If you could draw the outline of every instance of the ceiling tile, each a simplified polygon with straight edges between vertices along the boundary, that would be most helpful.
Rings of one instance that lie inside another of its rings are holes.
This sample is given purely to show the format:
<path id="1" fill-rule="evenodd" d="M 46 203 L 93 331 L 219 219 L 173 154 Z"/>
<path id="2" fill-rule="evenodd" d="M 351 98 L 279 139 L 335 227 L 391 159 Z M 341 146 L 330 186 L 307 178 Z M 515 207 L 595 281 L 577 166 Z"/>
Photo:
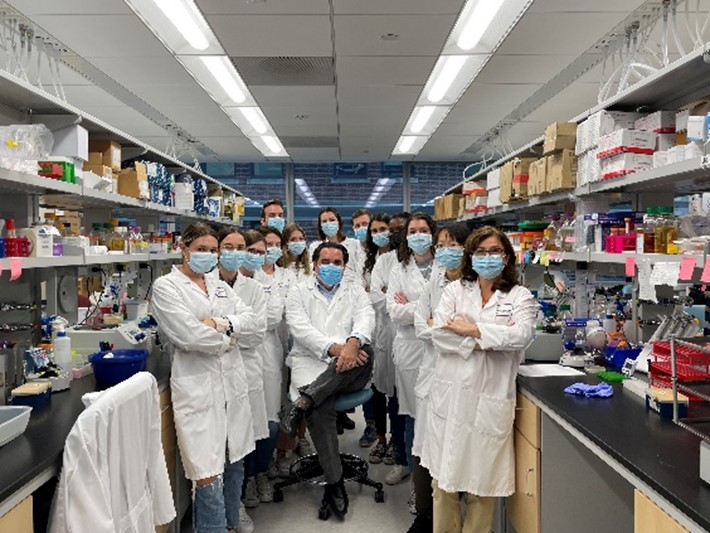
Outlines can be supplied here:
<path id="1" fill-rule="evenodd" d="M 93 58 L 90 62 L 109 76 L 117 80 L 127 87 L 153 85 L 188 86 L 197 86 L 194 80 L 185 69 L 166 49 L 160 56 L 146 56 L 105 58 Z"/>
<path id="2" fill-rule="evenodd" d="M 326 123 L 331 122 L 335 123 L 337 120 L 336 109 L 335 105 L 331 106 L 302 106 L 297 109 L 290 106 L 262 106 L 262 110 L 266 116 L 268 120 L 274 124 L 302 122 L 304 125 L 309 121 Z M 307 120 L 301 121 L 295 118 L 295 114 L 303 114 L 308 116 Z"/>
<path id="3" fill-rule="evenodd" d="M 424 85 L 437 58 L 428 57 L 338 57 L 336 63 L 339 86 L 363 86 Z"/>
<path id="4" fill-rule="evenodd" d="M 97 107 L 85 106 L 78 106 L 84 111 L 129 134 L 139 138 L 146 136 L 165 135 L 165 130 L 161 127 L 126 105 L 116 106 L 102 106 Z M 164 149 L 159 146 L 155 148 Z"/>
<path id="5" fill-rule="evenodd" d="M 328 0 L 300 0 L 296 2 L 291 0 L 246 1 L 224 0 L 197 0 L 198 5 L 204 14 L 209 15 L 252 15 L 256 14 L 265 15 L 299 15 L 316 14 L 329 15 L 330 9 Z"/>
<path id="6" fill-rule="evenodd" d="M 255 57 L 278 56 L 332 56 L 332 50 L 330 17 L 323 15 L 273 15 L 267 16 L 251 15 L 245 16 L 223 15 L 206 16 L 209 22 L 229 56 Z"/>
<path id="7" fill-rule="evenodd" d="M 55 0 L 7 0 L 8 3 L 26 15 L 30 16 L 35 15 L 60 15 L 73 14 L 80 15 L 97 14 L 101 15 L 124 14 L 130 14 L 132 11 L 125 2 L 113 0 L 62 0 L 60 3 Z"/>
<path id="8" fill-rule="evenodd" d="M 345 56 L 438 56 L 455 21 L 456 17 L 452 15 L 349 15 L 335 17 L 336 52 L 338 57 Z M 382 36 L 390 33 L 396 34 L 400 37 L 395 41 L 383 40 Z"/>
<path id="9" fill-rule="evenodd" d="M 163 45 L 142 22 L 137 16 L 132 14 L 107 16 L 95 15 L 45 15 L 33 17 L 34 22 L 78 54 L 84 58 L 107 57 L 133 57 L 157 55 L 162 56 L 166 53 Z"/>
<path id="10" fill-rule="evenodd" d="M 369 121 L 356 122 L 343 120 L 340 126 L 341 135 L 351 137 L 366 136 L 375 133 L 379 135 L 389 135 L 395 137 L 399 135 L 403 128 L 408 117 L 408 112 L 401 116 L 399 120 L 383 120 L 376 123 Z"/>
<path id="11" fill-rule="evenodd" d="M 111 106 L 125 106 L 125 104 L 99 87 L 91 85 L 68 85 L 63 88 L 67 97 L 67 101 L 80 109 L 84 110 L 90 107 Z"/>
<path id="12" fill-rule="evenodd" d="M 314 162 L 319 161 L 336 161 L 340 160 L 340 152 L 338 148 L 289 148 L 288 151 L 292 159 L 297 162 L 305 162 L 310 161 Z"/>
<path id="13" fill-rule="evenodd" d="M 541 55 L 509 55 L 501 56 L 495 55 L 488 63 L 477 77 L 476 83 L 496 83 L 513 84 L 518 83 L 533 84 L 537 83 L 542 84 L 546 83 L 574 60 L 577 56 L 561 55 L 557 56 Z"/>
<path id="14" fill-rule="evenodd" d="M 313 122 L 308 120 L 304 121 L 295 120 L 288 123 L 282 122 L 278 123 L 270 122 L 276 134 L 280 137 L 302 136 L 315 137 L 336 137 L 338 134 L 338 125 L 336 121 L 332 121 L 327 123 Z"/>
<path id="15" fill-rule="evenodd" d="M 471 145 L 472 141 L 471 137 L 459 136 L 440 136 L 431 138 L 419 153 L 416 159 L 422 161 L 429 161 L 453 159 L 461 159 L 461 154 Z"/>
<path id="16" fill-rule="evenodd" d="M 219 154 L 220 160 L 225 161 L 243 162 L 256 161 L 262 161 L 266 158 L 256 149 L 248 139 L 244 137 L 230 136 L 219 137 L 215 136 L 202 136 L 197 139 Z"/>
<path id="17" fill-rule="evenodd" d="M 624 12 L 630 13 L 643 4 L 644 0 L 596 0 L 593 2 L 586 0 L 535 0 L 529 10 L 530 13 L 543 12 L 551 13 L 566 12 Z"/>
<path id="18" fill-rule="evenodd" d="M 196 107 L 180 106 L 165 112 L 170 119 L 195 137 L 206 136 L 233 136 L 240 133 L 239 129 L 217 105 L 212 103 L 211 105 L 200 106 Z"/>
<path id="19" fill-rule="evenodd" d="M 299 114 L 298 109 L 302 107 L 311 107 L 321 105 L 329 107 L 335 107 L 336 102 L 335 97 L 335 86 L 250 86 L 249 88 L 257 103 L 261 106 L 282 106 L 286 104 L 294 109 L 293 114 Z"/>
<path id="20" fill-rule="evenodd" d="M 334 0 L 334 10 L 336 15 L 345 14 L 390 14 L 394 15 L 409 14 L 457 14 L 460 10 L 465 0 L 438 0 L 434 1 L 428 0 L 360 0 L 356 1 L 350 0 Z"/>
<path id="21" fill-rule="evenodd" d="M 338 90 L 338 100 L 341 106 L 346 107 L 387 107 L 391 105 L 403 105 L 406 107 L 413 107 L 417 100 L 421 91 L 421 87 L 414 85 L 400 85 L 386 86 L 341 86 Z"/>

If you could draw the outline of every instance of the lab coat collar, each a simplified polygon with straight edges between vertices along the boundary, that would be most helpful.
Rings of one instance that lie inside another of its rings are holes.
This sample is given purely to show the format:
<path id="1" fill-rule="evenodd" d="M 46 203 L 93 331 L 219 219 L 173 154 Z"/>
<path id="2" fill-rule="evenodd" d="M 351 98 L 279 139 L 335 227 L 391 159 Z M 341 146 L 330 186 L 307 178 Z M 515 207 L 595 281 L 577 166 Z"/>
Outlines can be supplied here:
<path id="1" fill-rule="evenodd" d="M 471 293 L 474 305 L 474 306 L 478 312 L 490 307 L 496 306 L 499 299 L 502 293 L 498 290 L 495 291 L 488 302 L 483 307 L 483 299 L 479 283 L 477 282 L 463 282 Z"/>
<path id="2" fill-rule="evenodd" d="M 196 293 L 201 295 L 206 296 L 210 299 L 213 297 L 215 288 L 219 281 L 219 274 L 215 275 L 214 270 L 204 276 L 207 290 L 207 296 L 201 289 L 201 288 L 182 272 L 178 266 L 173 266 L 172 273 L 179 282 L 187 286 Z"/>
<path id="3" fill-rule="evenodd" d="M 332 297 L 329 301 L 326 297 L 321 291 L 321 289 L 328 290 L 320 285 L 320 281 L 318 280 L 316 275 L 314 274 L 312 279 L 312 283 L 309 288 L 319 298 L 323 300 L 326 304 L 330 305 L 337 301 L 342 295 L 343 291 L 341 290 L 343 286 L 343 282 L 342 281 L 334 287 L 330 292 L 332 293 Z"/>

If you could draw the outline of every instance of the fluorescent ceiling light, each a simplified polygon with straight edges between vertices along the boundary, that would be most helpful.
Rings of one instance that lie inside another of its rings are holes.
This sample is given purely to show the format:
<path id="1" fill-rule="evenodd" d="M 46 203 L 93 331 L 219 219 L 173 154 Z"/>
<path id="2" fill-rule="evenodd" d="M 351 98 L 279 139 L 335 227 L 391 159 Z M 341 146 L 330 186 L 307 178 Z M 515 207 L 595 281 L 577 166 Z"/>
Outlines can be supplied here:
<path id="1" fill-rule="evenodd" d="M 201 56 L 202 61 L 214 78 L 222 87 L 230 99 L 236 103 L 242 103 L 246 100 L 246 96 L 242 90 L 238 81 L 239 76 L 230 61 L 226 56 Z"/>
<path id="2" fill-rule="evenodd" d="M 194 18 L 200 15 L 195 5 L 191 0 L 154 0 L 155 3 L 190 45 L 195 49 L 199 51 L 203 51 L 207 49 L 210 43 L 201 30 L 198 23 Z M 189 7 L 183 3 L 189 1 Z"/>
<path id="3" fill-rule="evenodd" d="M 241 112 L 258 134 L 265 134 L 268 128 L 266 124 L 262 114 L 259 108 L 251 107 L 242 107 L 244 108 L 239 108 Z"/>
<path id="4" fill-rule="evenodd" d="M 416 115 L 409 130 L 413 133 L 420 133 L 422 131 L 433 114 L 436 108 L 435 106 L 421 106 L 416 111 Z"/>
<path id="5" fill-rule="evenodd" d="M 471 10 L 456 44 L 462 50 L 468 51 L 476 47 L 479 43 L 500 9 L 506 0 L 477 0 L 475 7 Z"/>
<path id="6" fill-rule="evenodd" d="M 428 100 L 434 103 L 438 102 L 444 97 L 451 86 L 467 60 L 467 56 L 448 56 L 446 59 L 442 68 L 428 95 Z"/>
<path id="7" fill-rule="evenodd" d="M 411 136 L 402 136 L 399 145 L 398 150 L 403 153 L 408 152 L 412 147 L 417 137 Z"/>
<path id="8" fill-rule="evenodd" d="M 277 154 L 283 151 L 282 147 L 279 141 L 273 136 L 269 135 L 265 136 L 260 137 L 272 153 Z"/>

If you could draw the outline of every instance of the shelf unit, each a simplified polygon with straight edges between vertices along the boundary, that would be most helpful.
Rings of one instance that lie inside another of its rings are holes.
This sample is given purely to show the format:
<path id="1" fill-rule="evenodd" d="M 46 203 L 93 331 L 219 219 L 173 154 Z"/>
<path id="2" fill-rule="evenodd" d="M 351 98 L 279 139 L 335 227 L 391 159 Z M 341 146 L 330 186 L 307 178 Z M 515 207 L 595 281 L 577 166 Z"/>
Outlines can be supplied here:
<path id="1" fill-rule="evenodd" d="M 3 271 L 9 270 L 11 262 L 15 261 L 19 261 L 23 270 L 32 269 L 43 269 L 92 265 L 113 264 L 120 264 L 142 262 L 179 260 L 181 257 L 181 253 L 177 252 L 171 253 L 145 254 L 99 255 L 81 255 L 50 257 L 24 257 L 4 258 L 0 259 L 0 265 Z"/>

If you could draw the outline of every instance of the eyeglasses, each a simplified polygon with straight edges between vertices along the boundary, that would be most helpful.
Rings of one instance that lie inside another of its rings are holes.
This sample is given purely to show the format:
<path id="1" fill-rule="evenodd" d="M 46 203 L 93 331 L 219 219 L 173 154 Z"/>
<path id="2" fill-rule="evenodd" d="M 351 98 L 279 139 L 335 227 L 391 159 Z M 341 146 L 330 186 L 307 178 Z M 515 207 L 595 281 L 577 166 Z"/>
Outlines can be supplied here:
<path id="1" fill-rule="evenodd" d="M 473 253 L 474 257 L 478 257 L 481 258 L 487 256 L 503 256 L 506 252 L 500 248 L 496 248 L 488 249 L 478 248 Z"/>

